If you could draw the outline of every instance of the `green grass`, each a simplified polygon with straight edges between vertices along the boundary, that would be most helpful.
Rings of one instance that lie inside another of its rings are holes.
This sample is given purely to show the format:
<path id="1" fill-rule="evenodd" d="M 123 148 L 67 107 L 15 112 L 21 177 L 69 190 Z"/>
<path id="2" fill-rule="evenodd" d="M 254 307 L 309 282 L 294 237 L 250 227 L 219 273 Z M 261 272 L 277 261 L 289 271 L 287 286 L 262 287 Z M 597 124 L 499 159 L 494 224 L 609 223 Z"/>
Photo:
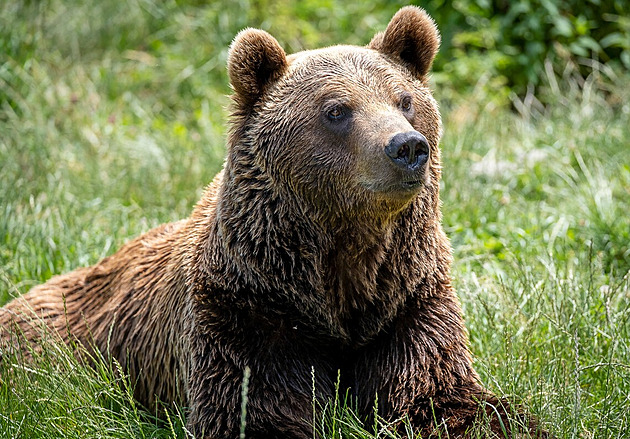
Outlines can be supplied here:
<path id="1" fill-rule="evenodd" d="M 442 146 L 445 153 L 444 204 L 445 226 L 455 248 L 454 283 L 462 300 L 478 368 L 484 381 L 498 392 L 525 398 L 524 402 L 550 424 L 557 437 L 630 438 L 630 221 L 627 214 L 630 210 L 630 108 L 627 104 L 628 90 L 622 86 L 627 77 L 616 78 L 613 72 L 602 71 L 582 84 L 566 77 L 556 90 L 548 88 L 556 104 L 545 110 L 535 110 L 536 105 L 520 106 L 522 116 L 475 105 L 454 109 L 447 117 L 446 135 Z M 607 91 L 601 82 L 604 78 L 617 84 Z"/>
<path id="2" fill-rule="evenodd" d="M 190 437 L 185 428 L 184 416 L 177 410 L 160 409 L 160 413 L 150 413 L 139 407 L 133 399 L 133 386 L 122 373 L 118 363 L 109 363 L 103 358 L 92 359 L 93 367 L 81 366 L 69 347 L 48 340 L 43 343 L 44 352 L 34 354 L 34 359 L 27 361 L 15 354 L 4 356 L 0 372 L 0 399 L 2 403 L 0 413 L 0 435 L 4 438 L 167 438 L 171 437 L 186 438 Z"/>
<path id="3" fill-rule="evenodd" d="M 300 7 L 283 1 L 271 12 L 262 3 L 236 2 L 206 6 L 194 2 L 108 1 L 50 1 L 1 3 L 0 8 L 0 304 L 57 274 L 91 264 L 116 250 L 122 243 L 158 224 L 187 216 L 202 190 L 223 163 L 228 86 L 224 68 L 227 47 L 234 34 L 247 24 L 271 29 L 290 50 L 336 42 L 367 43 L 374 29 L 383 27 L 398 4 L 358 7 L 306 2 Z M 444 180 L 442 193 L 444 224 L 454 246 L 453 278 L 463 305 L 478 370 L 490 389 L 523 402 L 560 438 L 630 438 L 630 219 L 630 91 L 627 86 L 630 77 L 601 68 L 585 82 L 569 75 L 549 80 L 546 110 L 529 97 L 515 103 L 516 113 L 492 96 L 475 94 L 454 98 L 453 86 L 441 77 L 435 96 L 449 95 L 443 143 Z M 48 343 L 33 364 L 24 365 L 20 358 L 10 357 L 0 364 L 0 438 L 186 437 L 184 415 L 171 411 L 166 421 L 140 409 L 130 397 L 132 386 L 113 365 L 101 360 L 94 369 L 79 365 L 64 347 Z M 374 428 L 362 429 L 345 401 L 331 401 L 317 429 L 327 437 L 373 437 Z M 332 8 L 344 18 L 337 29 L 325 9 Z M 353 27 L 349 16 L 367 17 Z M 313 18 L 327 30 L 319 36 Z M 376 437 L 388 437 L 382 424 Z"/>

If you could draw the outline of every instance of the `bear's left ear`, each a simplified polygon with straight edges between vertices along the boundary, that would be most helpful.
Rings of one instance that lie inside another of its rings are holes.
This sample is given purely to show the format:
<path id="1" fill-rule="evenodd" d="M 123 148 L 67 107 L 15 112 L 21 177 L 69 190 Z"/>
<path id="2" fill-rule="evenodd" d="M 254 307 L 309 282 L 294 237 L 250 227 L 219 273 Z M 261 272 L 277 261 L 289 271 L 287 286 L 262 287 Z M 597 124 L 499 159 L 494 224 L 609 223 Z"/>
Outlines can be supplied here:
<path id="1" fill-rule="evenodd" d="M 405 65 L 417 78 L 423 78 L 429 71 L 440 46 L 440 36 L 434 21 L 423 9 L 413 6 L 407 6 L 399 10 L 394 16 L 388 25 L 385 31 L 375 35 L 368 47 L 389 56 Z"/>
<path id="2" fill-rule="evenodd" d="M 262 94 L 266 86 L 277 79 L 285 72 L 288 65 L 285 52 L 274 37 L 262 30 L 248 28 L 240 32 L 235 38 L 229 49 L 228 60 L 228 72 L 231 84 L 235 92 L 235 98 L 239 104 L 249 106 L 254 104 Z"/>

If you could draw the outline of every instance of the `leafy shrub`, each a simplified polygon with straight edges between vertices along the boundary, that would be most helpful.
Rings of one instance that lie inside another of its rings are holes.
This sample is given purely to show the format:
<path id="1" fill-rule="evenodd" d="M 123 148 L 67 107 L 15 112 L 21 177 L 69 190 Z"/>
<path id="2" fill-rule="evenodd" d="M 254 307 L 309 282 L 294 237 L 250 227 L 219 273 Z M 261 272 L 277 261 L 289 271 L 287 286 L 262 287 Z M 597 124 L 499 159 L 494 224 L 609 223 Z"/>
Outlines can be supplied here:
<path id="1" fill-rule="evenodd" d="M 622 0 L 566 0 L 559 2 L 548 0 L 462 0 L 451 2 L 440 0 L 417 2 L 428 10 L 439 24 L 443 34 L 442 56 L 437 59 L 436 69 L 449 79 L 456 79 L 472 85 L 486 72 L 492 79 L 491 88 L 498 89 L 505 87 L 520 95 L 525 95 L 529 86 L 537 86 L 545 83 L 545 62 L 549 60 L 557 73 L 561 73 L 567 64 L 575 64 L 584 78 L 590 73 L 594 63 L 611 63 L 626 69 L 630 68 L 630 19 L 627 15 L 627 3 Z"/>

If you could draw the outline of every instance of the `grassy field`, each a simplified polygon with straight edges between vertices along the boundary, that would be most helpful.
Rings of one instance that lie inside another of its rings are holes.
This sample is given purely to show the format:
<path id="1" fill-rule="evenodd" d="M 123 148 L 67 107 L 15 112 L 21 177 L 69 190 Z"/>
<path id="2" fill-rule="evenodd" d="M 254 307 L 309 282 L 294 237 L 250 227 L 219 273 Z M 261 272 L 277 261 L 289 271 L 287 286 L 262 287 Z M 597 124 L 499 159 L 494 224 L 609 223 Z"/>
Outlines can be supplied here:
<path id="1" fill-rule="evenodd" d="M 225 71 L 226 50 L 233 35 L 247 25 L 262 26 L 274 32 L 289 51 L 336 42 L 367 43 L 375 30 L 381 30 L 398 5 L 394 3 L 373 10 L 327 5 L 351 24 L 353 15 L 367 18 L 336 31 L 323 6 L 320 22 L 300 28 L 300 17 L 288 25 L 285 15 L 243 1 L 205 6 L 168 2 L 52 1 L 4 2 L 0 5 L 0 304 L 57 274 L 97 262 L 131 238 L 161 223 L 188 216 L 203 187 L 222 166 L 228 89 Z M 560 438 L 630 438 L 630 88 L 630 76 L 601 67 L 585 81 L 576 80 L 569 69 L 563 76 L 549 75 L 544 109 L 531 96 L 507 106 L 481 91 L 459 97 L 446 77 L 436 74 L 435 97 L 450 96 L 442 108 L 446 133 L 442 142 L 444 173 L 442 196 L 445 228 L 454 245 L 453 279 L 463 305 L 478 370 L 489 388 L 522 402 Z M 184 412 L 170 411 L 159 419 L 134 404 L 129 385 L 107 361 L 92 369 L 79 365 L 63 346 L 49 345 L 32 365 L 11 357 L 0 363 L 0 438 L 105 438 L 186 437 Z M 387 437 L 385 431 L 360 432 L 350 411 L 332 404 L 329 416 L 316 427 L 327 437 Z"/>

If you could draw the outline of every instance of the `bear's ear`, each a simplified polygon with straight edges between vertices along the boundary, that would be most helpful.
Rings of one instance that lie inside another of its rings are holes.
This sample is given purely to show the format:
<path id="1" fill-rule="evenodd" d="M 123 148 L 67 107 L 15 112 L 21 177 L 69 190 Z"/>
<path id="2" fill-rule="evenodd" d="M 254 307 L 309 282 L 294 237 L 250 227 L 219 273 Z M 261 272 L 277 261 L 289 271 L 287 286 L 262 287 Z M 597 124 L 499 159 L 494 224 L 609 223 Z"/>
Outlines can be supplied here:
<path id="1" fill-rule="evenodd" d="M 407 6 L 399 10 L 394 16 L 388 25 L 385 31 L 375 35 L 368 47 L 389 56 L 405 65 L 418 78 L 424 77 L 429 71 L 440 46 L 440 36 L 434 21 L 423 9 L 413 6 Z"/>
<path id="2" fill-rule="evenodd" d="M 262 94 L 266 86 L 280 77 L 285 71 L 288 65 L 285 53 L 275 38 L 265 31 L 249 28 L 240 32 L 235 38 L 229 49 L 228 60 L 228 72 L 231 84 L 235 92 L 235 98 L 238 104 L 252 106 Z"/>

